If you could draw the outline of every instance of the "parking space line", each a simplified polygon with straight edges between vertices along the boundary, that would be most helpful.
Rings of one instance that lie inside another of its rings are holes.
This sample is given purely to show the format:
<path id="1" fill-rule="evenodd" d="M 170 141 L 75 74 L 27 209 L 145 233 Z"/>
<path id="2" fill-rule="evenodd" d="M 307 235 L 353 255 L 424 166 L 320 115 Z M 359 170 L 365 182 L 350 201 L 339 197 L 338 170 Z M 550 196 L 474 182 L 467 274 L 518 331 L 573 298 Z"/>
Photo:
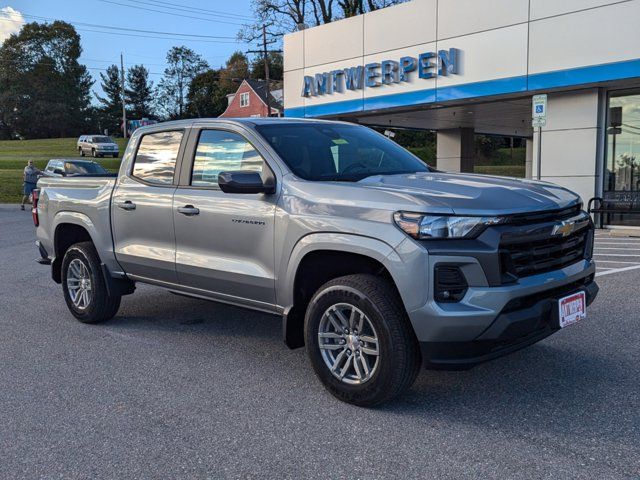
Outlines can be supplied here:
<path id="1" fill-rule="evenodd" d="M 609 260 L 598 260 L 598 263 L 614 263 L 623 264 L 640 265 L 640 262 L 629 262 L 625 261 Z"/>
<path id="2" fill-rule="evenodd" d="M 601 256 L 620 257 L 640 257 L 640 255 L 632 254 L 615 254 L 603 253 L 601 254 L 595 253 L 592 255 L 597 256 Z"/>
<path id="3" fill-rule="evenodd" d="M 601 247 L 596 245 L 595 248 L 597 250 L 625 250 L 640 251 L 640 249 L 634 248 L 625 248 L 624 246 L 620 247 Z"/>
<path id="4" fill-rule="evenodd" d="M 608 271 L 598 272 L 596 273 L 596 277 L 601 276 L 607 275 L 615 273 L 628 271 L 633 270 L 640 269 L 640 265 L 635 265 L 637 266 L 622 267 L 622 268 L 607 270 Z"/>

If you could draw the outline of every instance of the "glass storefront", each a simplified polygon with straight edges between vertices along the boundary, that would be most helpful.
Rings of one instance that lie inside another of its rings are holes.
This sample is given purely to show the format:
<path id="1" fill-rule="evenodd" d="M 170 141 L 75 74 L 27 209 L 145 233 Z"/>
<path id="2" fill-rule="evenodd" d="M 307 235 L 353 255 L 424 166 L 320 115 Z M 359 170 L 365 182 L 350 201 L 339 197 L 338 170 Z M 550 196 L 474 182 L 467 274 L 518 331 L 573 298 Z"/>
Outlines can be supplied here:
<path id="1" fill-rule="evenodd" d="M 607 145 L 604 182 L 604 191 L 624 193 L 625 200 L 640 203 L 640 90 L 631 92 L 610 92 L 607 119 Z M 640 226 L 640 215 L 611 215 L 605 221 L 612 225 Z"/>

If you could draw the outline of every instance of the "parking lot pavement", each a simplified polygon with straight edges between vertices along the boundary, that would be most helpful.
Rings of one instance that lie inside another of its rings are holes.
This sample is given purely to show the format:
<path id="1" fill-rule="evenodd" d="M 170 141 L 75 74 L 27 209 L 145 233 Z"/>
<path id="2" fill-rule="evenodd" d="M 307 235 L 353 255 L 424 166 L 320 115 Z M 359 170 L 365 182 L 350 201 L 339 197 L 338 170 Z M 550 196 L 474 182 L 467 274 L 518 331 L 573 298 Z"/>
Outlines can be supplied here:
<path id="1" fill-rule="evenodd" d="M 625 236 L 614 236 L 610 230 L 596 230 L 596 239 L 594 251 L 594 256 L 598 269 L 598 276 L 608 275 L 625 271 L 640 269 L 640 231 L 637 237 Z"/>
<path id="2" fill-rule="evenodd" d="M 601 479 L 638 478 L 640 471 L 639 292 L 640 270 L 624 271 L 599 277 L 601 292 L 585 320 L 527 349 L 464 372 L 422 372 L 408 394 L 379 409 L 363 409 L 336 401 L 316 380 L 303 350 L 290 351 L 282 344 L 279 318 L 203 301 L 175 296 L 157 288 L 140 287 L 135 295 L 125 297 L 117 318 L 94 327 L 76 322 L 66 310 L 59 286 L 50 281 L 48 268 L 35 263 L 34 231 L 28 213 L 0 206 L 0 333 L 0 479 L 38 478 L 427 478 L 478 479 L 498 478 Z"/>

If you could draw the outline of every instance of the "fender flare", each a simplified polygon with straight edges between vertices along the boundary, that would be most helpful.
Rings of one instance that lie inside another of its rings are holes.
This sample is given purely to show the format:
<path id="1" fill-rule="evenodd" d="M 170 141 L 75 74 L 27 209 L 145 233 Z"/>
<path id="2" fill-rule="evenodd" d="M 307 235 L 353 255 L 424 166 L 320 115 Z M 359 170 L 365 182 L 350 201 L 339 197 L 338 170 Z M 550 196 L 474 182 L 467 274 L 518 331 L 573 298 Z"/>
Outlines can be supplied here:
<path id="1" fill-rule="evenodd" d="M 133 282 L 125 278 L 114 278 L 111 273 L 109 266 L 105 261 L 100 254 L 101 249 L 96 241 L 100 236 L 95 225 L 89 216 L 78 212 L 68 211 L 62 211 L 56 213 L 52 222 L 54 258 L 52 264 L 52 276 L 54 280 L 59 283 L 59 275 L 56 274 L 56 269 L 60 267 L 62 260 L 57 251 L 57 242 L 58 228 L 62 225 L 69 224 L 81 227 L 87 231 L 92 242 L 96 247 L 101 263 L 101 269 L 109 294 L 127 295 L 133 292 L 135 288 Z M 112 260 L 115 261 L 115 256 Z"/>
<path id="2" fill-rule="evenodd" d="M 55 214 L 52 224 L 54 253 L 56 254 L 58 227 L 64 224 L 73 224 L 84 228 L 88 233 L 95 246 L 96 242 L 95 239 L 99 237 L 96 227 L 92 220 L 86 215 L 78 212 L 68 211 L 60 211 Z"/>
<path id="3" fill-rule="evenodd" d="M 394 282 L 398 286 L 397 280 L 394 276 L 394 264 L 402 261 L 392 246 L 381 240 L 370 237 L 355 234 L 343 233 L 321 232 L 309 234 L 303 237 L 296 243 L 290 254 L 282 276 L 282 282 L 277 290 L 284 293 L 277 303 L 284 306 L 286 310 L 293 306 L 294 301 L 295 279 L 300 264 L 306 255 L 315 251 L 333 251 L 357 254 L 371 258 L 377 261 L 385 267 L 391 276 Z"/>

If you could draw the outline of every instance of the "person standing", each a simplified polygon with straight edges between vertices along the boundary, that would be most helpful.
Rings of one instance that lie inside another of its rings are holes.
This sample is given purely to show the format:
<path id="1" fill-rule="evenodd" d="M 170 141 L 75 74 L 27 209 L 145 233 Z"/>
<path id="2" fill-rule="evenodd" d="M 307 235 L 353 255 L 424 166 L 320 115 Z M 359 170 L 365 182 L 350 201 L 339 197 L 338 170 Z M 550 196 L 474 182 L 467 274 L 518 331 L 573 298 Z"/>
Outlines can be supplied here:
<path id="1" fill-rule="evenodd" d="M 23 177 L 23 197 L 21 205 L 21 210 L 25 210 L 25 203 L 29 200 L 29 196 L 30 196 L 37 185 L 38 176 L 43 174 L 40 170 L 33 165 L 33 160 L 29 160 L 27 165 L 24 170 Z"/>

